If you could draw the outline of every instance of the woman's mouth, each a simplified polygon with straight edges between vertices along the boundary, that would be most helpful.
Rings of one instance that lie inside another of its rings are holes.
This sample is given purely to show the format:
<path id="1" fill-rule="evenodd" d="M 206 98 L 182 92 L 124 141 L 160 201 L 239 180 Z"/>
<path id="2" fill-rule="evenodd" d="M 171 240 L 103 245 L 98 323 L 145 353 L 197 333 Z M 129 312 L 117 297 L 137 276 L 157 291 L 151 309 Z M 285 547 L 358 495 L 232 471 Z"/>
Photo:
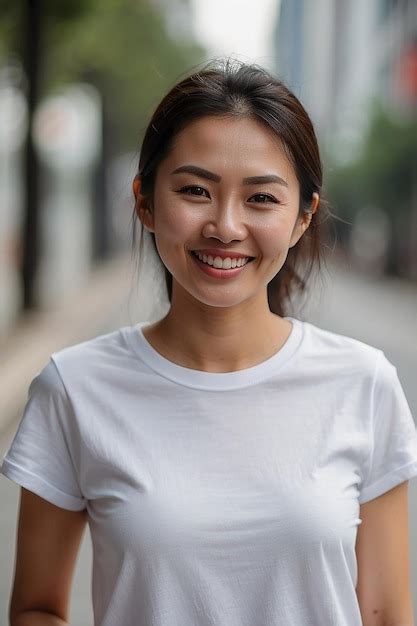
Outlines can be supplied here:
<path id="1" fill-rule="evenodd" d="M 218 269 L 231 269 L 236 267 L 240 267 L 244 265 L 251 260 L 253 260 L 253 257 L 229 257 L 223 258 L 219 256 L 209 255 L 204 254 L 197 251 L 192 251 L 192 255 L 193 254 L 199 258 L 199 260 L 205 263 Z"/>
<path id="2" fill-rule="evenodd" d="M 204 255 L 200 254 L 200 259 L 197 252 L 190 251 L 190 254 L 200 269 L 207 275 L 217 278 L 231 278 L 239 274 L 243 271 L 247 264 L 254 260 L 254 257 L 245 257 L 233 258 L 227 257 L 225 260 L 220 257 L 214 257 L 210 255 Z"/>

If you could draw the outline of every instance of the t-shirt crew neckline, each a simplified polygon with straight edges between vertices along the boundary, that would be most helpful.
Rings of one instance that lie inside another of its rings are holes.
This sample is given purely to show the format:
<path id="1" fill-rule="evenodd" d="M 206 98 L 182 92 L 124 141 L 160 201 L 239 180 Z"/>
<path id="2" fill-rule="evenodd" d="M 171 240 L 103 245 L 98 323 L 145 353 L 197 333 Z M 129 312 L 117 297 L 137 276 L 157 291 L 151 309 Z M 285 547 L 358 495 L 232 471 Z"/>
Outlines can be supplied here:
<path id="1" fill-rule="evenodd" d="M 137 356 L 154 371 L 166 378 L 178 384 L 196 389 L 217 391 L 232 390 L 242 388 L 256 384 L 270 377 L 287 362 L 295 353 L 301 344 L 304 332 L 303 322 L 291 316 L 282 317 L 292 322 L 292 330 L 284 345 L 273 355 L 264 361 L 251 367 L 231 372 L 207 372 L 182 366 L 171 361 L 159 353 L 148 341 L 141 330 L 152 323 L 146 320 L 124 329 L 128 334 L 129 343 Z"/>

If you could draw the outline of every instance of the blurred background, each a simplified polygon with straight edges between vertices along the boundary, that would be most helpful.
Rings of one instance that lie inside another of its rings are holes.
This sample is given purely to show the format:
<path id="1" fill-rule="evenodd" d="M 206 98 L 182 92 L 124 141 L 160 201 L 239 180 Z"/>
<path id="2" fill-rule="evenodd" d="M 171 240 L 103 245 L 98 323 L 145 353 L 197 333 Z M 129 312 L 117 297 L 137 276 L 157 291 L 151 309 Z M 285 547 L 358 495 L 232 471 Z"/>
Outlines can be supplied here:
<path id="1" fill-rule="evenodd" d="M 263 65 L 286 82 L 310 113 L 319 138 L 325 175 L 325 194 L 337 219 L 331 221 L 324 243 L 326 265 L 310 284 L 307 296 L 294 307 L 293 315 L 381 348 L 397 369 L 414 417 L 417 411 L 417 3 L 413 0 L 256 0 L 68 0 L 0 0 L 0 452 L 4 454 L 16 429 L 26 399 L 28 384 L 54 351 L 125 325 L 161 317 L 168 306 L 161 269 L 153 256 L 139 277 L 130 253 L 133 198 L 130 186 L 138 165 L 140 142 L 153 110 L 169 88 L 196 67 L 213 58 L 227 56 Z M 1 476 L 0 623 L 5 625 L 13 564 L 18 487 Z M 72 623 L 82 626 L 92 624 L 90 601 L 91 545 L 86 534 L 77 567 L 72 600 Z M 417 607 L 417 492 L 412 480 L 410 490 L 413 595 Z"/>

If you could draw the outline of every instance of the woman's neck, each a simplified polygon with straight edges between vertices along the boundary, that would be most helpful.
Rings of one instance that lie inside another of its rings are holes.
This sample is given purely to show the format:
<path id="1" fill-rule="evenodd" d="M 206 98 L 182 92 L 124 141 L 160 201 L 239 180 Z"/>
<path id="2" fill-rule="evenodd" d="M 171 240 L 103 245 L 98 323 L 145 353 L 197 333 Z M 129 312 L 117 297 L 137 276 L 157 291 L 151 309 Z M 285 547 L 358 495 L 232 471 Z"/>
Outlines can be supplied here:
<path id="1" fill-rule="evenodd" d="M 184 367 L 209 372 L 225 372 L 236 371 L 254 366 L 264 361 L 279 351 L 286 342 L 292 330 L 292 323 L 268 311 L 258 316 L 231 316 L 225 308 L 219 316 L 209 315 L 197 318 L 184 315 L 171 309 L 164 318 L 144 329 L 143 334 L 153 348 L 169 360 Z"/>

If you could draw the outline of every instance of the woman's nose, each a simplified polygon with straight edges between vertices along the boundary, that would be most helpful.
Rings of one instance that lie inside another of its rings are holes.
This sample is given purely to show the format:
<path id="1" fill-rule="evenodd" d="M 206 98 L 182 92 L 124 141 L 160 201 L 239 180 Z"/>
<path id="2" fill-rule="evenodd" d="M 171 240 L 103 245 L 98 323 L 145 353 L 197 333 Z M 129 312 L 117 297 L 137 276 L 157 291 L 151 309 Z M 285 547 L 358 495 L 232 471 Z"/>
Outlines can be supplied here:
<path id="1" fill-rule="evenodd" d="M 215 237 L 226 243 L 233 240 L 243 240 L 247 235 L 247 228 L 243 221 L 243 214 L 239 202 L 235 199 L 231 199 L 226 202 L 219 203 L 212 215 L 208 219 L 203 228 L 203 235 L 206 237 Z"/>

